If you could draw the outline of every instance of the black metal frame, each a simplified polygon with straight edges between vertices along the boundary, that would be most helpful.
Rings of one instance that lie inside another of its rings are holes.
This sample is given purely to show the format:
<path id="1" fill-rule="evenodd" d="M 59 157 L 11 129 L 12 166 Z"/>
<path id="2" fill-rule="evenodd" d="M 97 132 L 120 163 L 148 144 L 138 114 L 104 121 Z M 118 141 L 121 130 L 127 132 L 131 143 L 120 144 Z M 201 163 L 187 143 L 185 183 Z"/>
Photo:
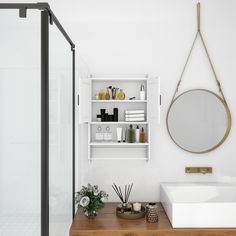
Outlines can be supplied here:
<path id="1" fill-rule="evenodd" d="M 51 9 L 48 3 L 32 3 L 28 4 L 20 3 L 0 3 L 0 9 L 19 9 L 19 17 L 27 17 L 27 9 L 36 9 L 41 11 L 41 236 L 49 236 L 49 23 L 52 24 L 54 23 L 63 35 L 71 47 L 72 55 L 72 107 L 73 105 L 72 114 L 72 181 L 72 203 L 73 201 L 72 210 L 73 214 L 72 216 L 74 219 L 75 209 L 75 45 L 58 20 Z"/>

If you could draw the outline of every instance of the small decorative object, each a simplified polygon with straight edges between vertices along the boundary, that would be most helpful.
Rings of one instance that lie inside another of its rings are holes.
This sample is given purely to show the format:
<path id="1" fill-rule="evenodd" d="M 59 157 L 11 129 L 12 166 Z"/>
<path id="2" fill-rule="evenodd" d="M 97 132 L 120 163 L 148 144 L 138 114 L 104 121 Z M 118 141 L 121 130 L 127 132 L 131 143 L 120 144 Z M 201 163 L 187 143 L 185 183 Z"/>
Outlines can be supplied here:
<path id="1" fill-rule="evenodd" d="M 117 186 L 117 185 L 113 183 L 112 187 L 120 199 L 121 200 L 122 206 L 123 208 L 127 208 L 128 204 L 129 197 L 133 186 L 133 182 L 130 186 L 130 183 L 129 185 L 125 185 L 125 188 L 124 197 L 120 186 Z"/>
<path id="2" fill-rule="evenodd" d="M 145 215 L 145 207 L 141 205 L 141 207 L 140 211 L 136 211 L 132 210 L 132 209 L 128 211 L 124 211 L 122 207 L 118 206 L 116 209 L 116 213 L 117 217 L 124 219 L 133 220 L 143 218 Z"/>
<path id="3" fill-rule="evenodd" d="M 158 220 L 158 215 L 157 204 L 155 203 L 150 203 L 146 205 L 146 221 L 152 223 L 157 222 Z"/>
<path id="4" fill-rule="evenodd" d="M 122 139 L 122 128 L 120 127 L 115 128 L 117 129 L 117 142 L 120 143 Z"/>
<path id="5" fill-rule="evenodd" d="M 99 120 L 97 121 L 106 122 L 118 121 L 118 108 L 114 108 L 114 110 L 113 108 L 114 114 L 110 114 L 106 112 L 106 109 L 100 109 L 100 114 L 97 114 L 97 118 L 99 118 Z"/>
<path id="6" fill-rule="evenodd" d="M 105 95 L 105 99 L 107 100 L 111 100 L 110 99 L 109 87 L 107 87 L 107 91 Z"/>
<path id="7" fill-rule="evenodd" d="M 112 141 L 112 132 L 110 132 L 110 128 L 108 125 L 106 128 L 106 132 L 104 132 L 104 141 Z"/>
<path id="8" fill-rule="evenodd" d="M 114 184 L 112 186 L 114 190 L 120 199 L 121 200 L 121 204 L 118 205 L 116 209 L 116 213 L 117 217 L 125 219 L 129 219 L 129 220 L 142 218 L 143 217 L 145 216 L 145 207 L 142 206 L 141 203 L 135 203 L 137 204 L 135 207 L 136 210 L 133 209 L 132 205 L 128 203 L 129 198 L 133 185 L 134 184 L 125 185 L 124 196 L 121 189 L 122 188 Z M 138 210 L 140 211 L 135 211 Z"/>
<path id="9" fill-rule="evenodd" d="M 97 121 L 100 122 L 101 122 L 101 115 L 97 115 Z"/>
<path id="10" fill-rule="evenodd" d="M 125 98 L 125 92 L 124 94 L 123 89 L 120 89 L 120 90 L 116 97 L 117 100 L 124 100 Z"/>
<path id="11" fill-rule="evenodd" d="M 115 100 L 116 98 L 117 91 L 120 89 L 118 88 L 113 87 L 112 90 L 112 99 Z"/>
<path id="12" fill-rule="evenodd" d="M 127 132 L 125 128 L 122 130 L 122 137 L 124 144 L 126 141 L 126 132 Z"/>
<path id="13" fill-rule="evenodd" d="M 145 100 L 145 93 L 144 86 L 142 83 L 140 90 L 140 100 Z"/>
<path id="14" fill-rule="evenodd" d="M 95 94 L 95 100 L 99 100 L 99 94 Z"/>
<path id="15" fill-rule="evenodd" d="M 109 85 L 108 90 L 110 96 L 110 100 L 112 97 L 112 86 L 110 86 Z"/>
<path id="16" fill-rule="evenodd" d="M 99 96 L 99 100 L 105 100 L 106 92 L 103 90 L 101 90 L 98 95 Z"/>
<path id="17" fill-rule="evenodd" d="M 118 122 L 118 118 L 119 116 L 118 112 L 118 108 L 113 108 L 114 120 L 114 121 Z"/>
<path id="18" fill-rule="evenodd" d="M 133 211 L 138 212 L 142 211 L 141 210 L 141 203 L 137 202 L 133 203 Z"/>
<path id="19" fill-rule="evenodd" d="M 104 132 L 103 134 L 101 126 L 98 126 L 97 128 L 97 132 L 95 134 L 95 140 L 98 141 L 103 141 L 104 139 Z"/>
<path id="20" fill-rule="evenodd" d="M 135 139 L 136 143 L 139 143 L 140 141 L 140 130 L 138 124 L 135 131 Z"/>
<path id="21" fill-rule="evenodd" d="M 77 208 L 83 208 L 84 214 L 89 218 L 94 218 L 96 215 L 97 217 L 98 211 L 99 209 L 103 208 L 104 204 L 103 200 L 108 198 L 108 194 L 105 192 L 99 189 L 97 185 L 92 186 L 91 184 L 88 184 L 86 188 L 84 185 L 80 191 L 76 193 L 75 202 L 77 206 Z"/>
<path id="22" fill-rule="evenodd" d="M 143 126 L 140 133 L 140 140 L 139 138 L 140 142 L 141 143 L 145 143 L 145 132 Z"/>
<path id="23" fill-rule="evenodd" d="M 135 130 L 133 128 L 132 123 L 129 127 L 129 129 L 127 131 L 127 142 L 130 143 L 135 143 L 136 139 L 135 141 Z"/>

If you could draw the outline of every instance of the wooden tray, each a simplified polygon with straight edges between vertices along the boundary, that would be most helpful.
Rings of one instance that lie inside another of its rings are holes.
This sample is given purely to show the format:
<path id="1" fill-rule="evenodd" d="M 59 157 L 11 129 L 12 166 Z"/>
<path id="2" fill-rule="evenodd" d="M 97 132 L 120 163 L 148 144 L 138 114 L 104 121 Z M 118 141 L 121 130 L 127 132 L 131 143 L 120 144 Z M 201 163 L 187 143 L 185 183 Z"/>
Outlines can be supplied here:
<path id="1" fill-rule="evenodd" d="M 133 220 L 137 219 L 142 218 L 145 216 L 145 207 L 143 206 L 141 206 L 141 211 L 139 212 L 129 211 L 131 212 L 125 212 L 121 211 L 121 208 L 119 207 L 116 208 L 116 213 L 117 217 L 124 219 Z"/>

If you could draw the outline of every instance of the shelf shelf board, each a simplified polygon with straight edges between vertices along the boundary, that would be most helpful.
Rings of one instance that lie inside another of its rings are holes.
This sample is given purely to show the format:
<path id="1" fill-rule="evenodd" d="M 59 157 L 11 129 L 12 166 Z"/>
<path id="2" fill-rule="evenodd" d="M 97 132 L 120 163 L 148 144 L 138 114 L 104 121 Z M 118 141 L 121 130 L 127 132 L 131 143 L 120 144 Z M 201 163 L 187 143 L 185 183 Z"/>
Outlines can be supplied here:
<path id="1" fill-rule="evenodd" d="M 145 103 L 148 101 L 146 100 L 91 100 L 92 103 Z"/>
<path id="2" fill-rule="evenodd" d="M 97 78 L 93 77 L 94 78 L 89 78 L 90 80 L 95 81 L 135 81 L 133 82 L 138 81 L 147 81 L 148 78 L 146 77 L 117 77 L 113 78 L 109 77 L 101 77 Z"/>
<path id="3" fill-rule="evenodd" d="M 116 146 L 131 147 L 142 147 L 149 146 L 149 143 L 126 143 L 110 142 L 90 142 L 89 145 L 92 146 Z"/>
<path id="4" fill-rule="evenodd" d="M 100 157 L 102 158 L 91 158 L 90 162 L 91 161 L 95 161 L 93 160 L 97 161 L 102 160 L 100 161 L 109 160 L 115 160 L 119 161 L 123 160 L 121 161 L 134 160 L 140 160 L 144 161 L 142 160 L 148 161 L 148 159 L 146 158 L 104 158 Z"/>
<path id="5" fill-rule="evenodd" d="M 111 125 L 117 124 L 118 125 L 126 124 L 124 125 L 133 124 L 139 124 L 144 125 L 149 123 L 145 121 L 132 121 L 128 122 L 126 121 L 110 122 L 99 122 L 93 121 L 95 122 L 89 122 L 89 124 L 94 125 L 104 125 L 102 124 L 106 125 L 110 124 Z"/>

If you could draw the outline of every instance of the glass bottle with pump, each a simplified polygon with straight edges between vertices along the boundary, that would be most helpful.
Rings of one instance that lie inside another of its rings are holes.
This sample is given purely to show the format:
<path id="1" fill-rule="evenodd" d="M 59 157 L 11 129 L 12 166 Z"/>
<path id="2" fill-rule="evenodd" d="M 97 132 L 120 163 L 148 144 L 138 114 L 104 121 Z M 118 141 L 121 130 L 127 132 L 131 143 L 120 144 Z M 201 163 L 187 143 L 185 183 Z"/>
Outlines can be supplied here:
<path id="1" fill-rule="evenodd" d="M 145 143 L 145 134 L 143 126 L 140 133 L 140 143 Z"/>
<path id="2" fill-rule="evenodd" d="M 127 142 L 130 143 L 135 143 L 135 130 L 134 130 L 132 125 L 130 125 L 128 130 L 127 131 Z"/>

